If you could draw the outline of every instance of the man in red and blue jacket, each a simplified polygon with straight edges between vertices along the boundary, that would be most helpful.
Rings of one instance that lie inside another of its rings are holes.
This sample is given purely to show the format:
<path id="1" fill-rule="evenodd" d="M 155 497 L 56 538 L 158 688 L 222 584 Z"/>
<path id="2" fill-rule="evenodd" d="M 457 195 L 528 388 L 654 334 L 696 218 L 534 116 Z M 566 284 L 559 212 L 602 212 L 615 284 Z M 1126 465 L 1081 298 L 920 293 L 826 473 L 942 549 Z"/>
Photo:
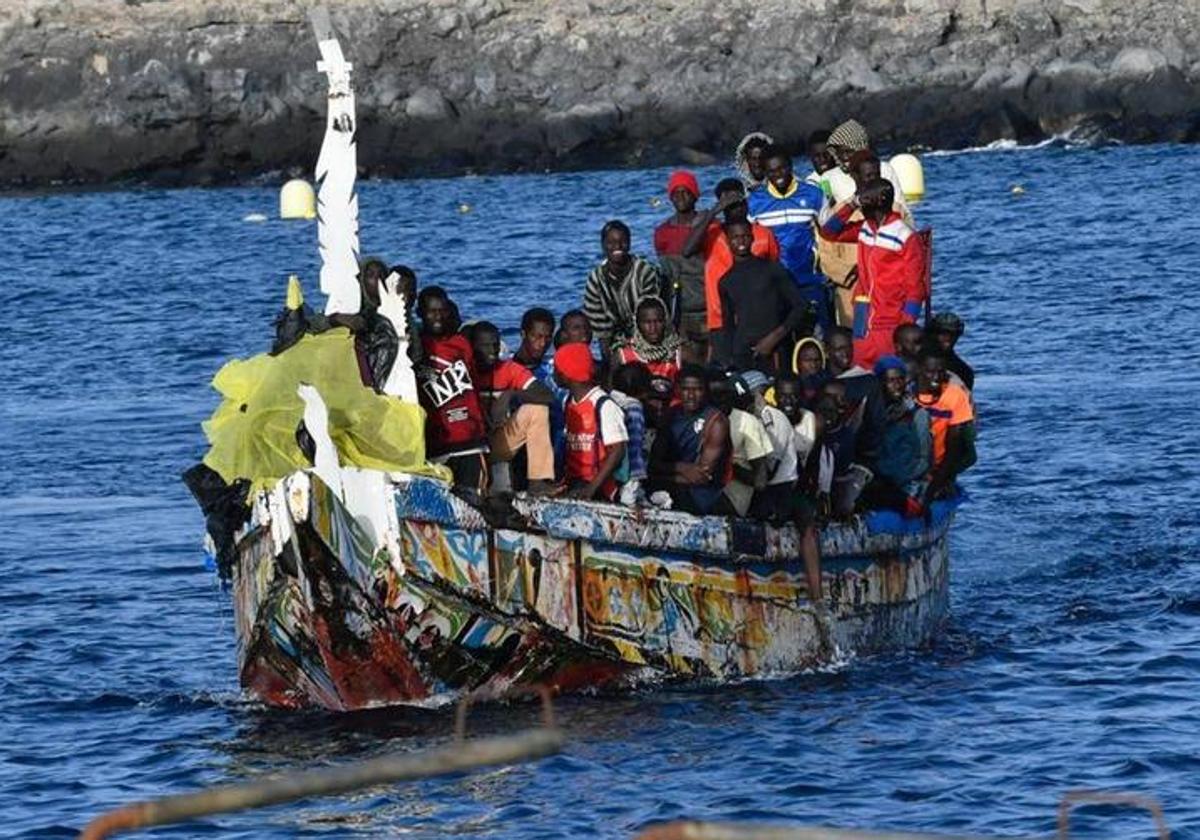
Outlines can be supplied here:
<path id="1" fill-rule="evenodd" d="M 847 202 L 832 215 L 821 229 L 821 236 L 836 241 L 858 241 L 857 279 L 854 289 L 854 359 L 869 371 L 880 357 L 894 353 L 893 330 L 902 324 L 917 322 L 926 293 L 924 278 L 925 255 L 922 241 L 893 209 L 894 189 L 888 180 L 877 179 L 863 185 L 854 199 Z M 865 219 L 860 223 L 850 223 L 850 218 L 860 206 Z"/>
<path id="2" fill-rule="evenodd" d="M 780 254 L 779 261 L 789 272 L 802 295 L 815 306 L 818 324 L 826 328 L 831 322 L 830 300 L 824 276 L 814 270 L 815 243 L 818 219 L 826 199 L 821 187 L 794 177 L 791 155 L 781 146 L 771 145 L 763 153 L 767 167 L 767 180 L 763 185 L 750 191 L 748 196 L 750 220 L 771 230 L 779 244 Z"/>

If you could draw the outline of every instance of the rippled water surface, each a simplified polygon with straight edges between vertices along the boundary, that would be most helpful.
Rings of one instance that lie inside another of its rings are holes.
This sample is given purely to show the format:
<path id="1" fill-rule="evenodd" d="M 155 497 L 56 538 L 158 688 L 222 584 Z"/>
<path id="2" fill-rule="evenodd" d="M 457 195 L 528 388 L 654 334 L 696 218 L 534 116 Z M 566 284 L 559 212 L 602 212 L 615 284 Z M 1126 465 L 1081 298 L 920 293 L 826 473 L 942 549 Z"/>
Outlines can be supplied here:
<path id="1" fill-rule="evenodd" d="M 532 764 L 244 814 L 160 832 L 168 836 L 331 837 L 394 834 L 506 837 L 630 836 L 647 823 L 686 816 L 1002 834 L 1049 833 L 1060 794 L 1078 786 L 1157 794 L 1178 837 L 1200 837 L 1200 574 L 1196 569 L 1199 437 L 1196 432 L 1200 318 L 1195 290 L 1200 243 L 1190 211 L 1200 148 L 1161 146 L 1091 150 L 1055 148 L 926 158 L 930 197 L 916 212 L 937 230 L 936 300 L 966 317 L 965 355 L 979 370 L 981 460 L 966 482 L 974 500 L 954 526 L 951 626 L 931 650 L 853 662 L 840 672 L 767 683 L 559 701 L 570 744 L 564 755 Z M 238 695 L 230 602 L 202 563 L 200 517 L 177 476 L 203 452 L 199 424 L 216 404 L 207 382 L 224 359 L 265 349 L 289 269 L 298 271 L 315 300 L 317 258 L 313 224 L 243 221 L 275 209 L 273 186 L 215 190 L 129 191 L 0 198 L 0 301 L 6 314 L 0 345 L 0 818 L 0 835 L 67 837 L 96 812 L 124 802 L 254 775 L 443 743 L 453 725 L 447 713 L 400 711 L 350 717 L 266 711 Z M 468 316 L 486 315 L 511 329 L 526 305 L 575 306 L 605 218 L 625 217 L 646 251 L 664 170 L 363 184 L 363 252 L 413 264 L 424 281 L 448 285 Z M 1150 836 L 1143 817 L 1102 810 L 1078 821 L 1083 836 Z M 532 708 L 495 706 L 474 713 L 473 731 L 494 734 L 537 723 Z M 702 171 L 707 186 L 725 173 Z"/>

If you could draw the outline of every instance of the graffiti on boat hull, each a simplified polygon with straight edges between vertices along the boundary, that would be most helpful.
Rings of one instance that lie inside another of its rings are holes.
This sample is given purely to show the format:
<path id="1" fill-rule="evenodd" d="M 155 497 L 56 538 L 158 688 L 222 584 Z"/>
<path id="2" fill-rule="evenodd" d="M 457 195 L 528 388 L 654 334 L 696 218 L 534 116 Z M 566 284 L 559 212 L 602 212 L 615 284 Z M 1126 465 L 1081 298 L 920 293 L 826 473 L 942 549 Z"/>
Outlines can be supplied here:
<path id="1" fill-rule="evenodd" d="M 392 704 L 441 704 L 472 690 L 497 697 L 534 682 L 571 690 L 668 678 L 728 678 L 792 672 L 819 663 L 824 652 L 799 559 L 655 549 L 577 537 L 559 521 L 556 530 L 488 528 L 478 513 L 433 480 L 417 480 L 396 488 L 396 550 L 373 544 L 333 492 L 313 478 L 307 510 L 262 504 L 241 538 L 234 585 L 243 686 L 269 703 L 286 706 L 315 705 L 341 710 Z M 885 537 L 856 522 L 822 537 L 840 550 L 823 564 L 823 579 L 837 646 L 852 652 L 920 644 L 929 638 L 946 611 L 948 514 L 934 529 Z M 611 526 L 597 506 L 577 505 L 571 527 L 595 537 L 629 533 L 628 521 Z M 710 549 L 728 536 L 717 519 L 686 531 Z M 755 535 L 766 555 L 788 544 L 783 530 Z M 664 525 L 643 538 L 659 539 L 669 529 Z M 263 520 L 283 515 L 296 519 L 282 524 Z M 886 549 L 872 554 L 861 551 L 867 544 Z"/>

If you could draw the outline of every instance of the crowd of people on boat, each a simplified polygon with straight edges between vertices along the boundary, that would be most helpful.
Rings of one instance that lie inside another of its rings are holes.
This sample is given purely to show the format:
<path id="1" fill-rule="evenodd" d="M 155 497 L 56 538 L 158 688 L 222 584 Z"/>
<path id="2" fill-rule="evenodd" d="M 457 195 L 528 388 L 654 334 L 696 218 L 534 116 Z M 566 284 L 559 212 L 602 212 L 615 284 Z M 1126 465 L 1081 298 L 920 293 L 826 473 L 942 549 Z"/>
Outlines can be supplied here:
<path id="1" fill-rule="evenodd" d="M 364 310 L 355 323 L 364 381 L 381 387 L 396 337 L 374 312 L 385 277 L 399 280 L 420 327 L 409 348 L 427 421 L 426 449 L 428 460 L 448 466 L 458 491 L 478 499 L 515 492 L 795 523 L 811 539 L 814 522 L 868 508 L 890 508 L 909 518 L 926 515 L 933 500 L 954 494 L 956 478 L 974 462 L 974 372 L 956 350 L 965 325 L 953 312 L 931 312 L 928 251 L 891 167 L 873 154 L 865 128 L 853 120 L 807 138 L 809 174 L 797 175 L 791 151 L 757 132 L 737 146 L 735 173 L 713 185 L 711 207 L 699 208 L 704 191 L 693 172 L 672 172 L 665 187 L 674 212 L 652 231 L 656 261 L 633 254 L 631 228 L 617 219 L 598 231 L 604 257 L 585 278 L 579 307 L 559 314 L 534 306 L 520 318 L 518 347 L 507 356 L 498 325 L 486 320 L 464 321 L 449 291 L 437 285 L 422 286 L 409 269 L 368 259 L 359 270 Z M 852 181 L 847 199 L 834 200 L 838 178 Z"/>

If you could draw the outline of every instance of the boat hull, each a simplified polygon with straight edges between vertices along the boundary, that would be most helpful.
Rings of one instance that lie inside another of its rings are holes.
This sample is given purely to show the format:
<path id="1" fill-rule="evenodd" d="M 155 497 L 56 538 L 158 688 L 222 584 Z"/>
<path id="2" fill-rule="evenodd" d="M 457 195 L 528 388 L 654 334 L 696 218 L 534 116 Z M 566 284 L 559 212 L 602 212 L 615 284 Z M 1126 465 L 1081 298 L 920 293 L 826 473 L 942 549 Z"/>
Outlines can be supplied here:
<path id="1" fill-rule="evenodd" d="M 381 483 L 388 524 L 381 530 L 352 515 L 345 502 L 314 476 L 298 473 L 258 500 L 252 520 L 240 536 L 233 581 L 242 685 L 268 705 L 352 710 L 397 704 L 437 706 L 472 692 L 492 697 L 511 695 L 537 683 L 562 691 L 624 687 L 664 680 L 731 680 L 797 673 L 837 658 L 922 645 L 936 633 L 948 607 L 948 532 L 954 506 L 940 505 L 931 524 L 870 517 L 828 527 L 821 534 L 823 593 L 828 615 L 820 615 L 809 598 L 795 530 L 735 520 L 574 502 L 519 502 L 519 522 L 491 523 L 433 479 Z"/>

